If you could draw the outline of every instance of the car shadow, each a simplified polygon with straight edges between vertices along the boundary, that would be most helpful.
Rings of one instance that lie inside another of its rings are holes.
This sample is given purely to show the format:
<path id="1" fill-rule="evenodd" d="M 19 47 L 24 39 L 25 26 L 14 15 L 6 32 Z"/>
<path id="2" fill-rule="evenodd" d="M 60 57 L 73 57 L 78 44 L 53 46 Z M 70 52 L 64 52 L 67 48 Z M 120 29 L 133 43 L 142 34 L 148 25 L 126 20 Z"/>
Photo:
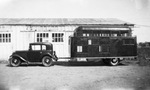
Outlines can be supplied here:
<path id="1" fill-rule="evenodd" d="M 41 64 L 28 64 L 28 65 L 24 63 L 24 64 L 19 65 L 18 67 L 27 67 L 36 66 L 45 67 Z M 11 67 L 13 66 L 7 65 L 5 66 L 10 67 Z"/>
<path id="2" fill-rule="evenodd" d="M 54 61 L 53 66 L 61 66 L 74 67 L 79 66 L 77 67 L 82 66 L 86 66 L 84 67 L 89 66 L 110 66 L 105 64 L 101 61 L 97 62 L 70 62 L 62 61 L 58 61 L 56 62 L 55 63 Z M 46 67 L 41 64 L 28 64 L 28 65 L 25 63 L 22 64 L 18 67 L 29 67 L 33 66 Z M 128 66 L 128 64 L 119 63 L 121 64 L 117 65 L 118 66 Z M 9 67 L 13 67 L 7 64 L 6 66 Z"/>

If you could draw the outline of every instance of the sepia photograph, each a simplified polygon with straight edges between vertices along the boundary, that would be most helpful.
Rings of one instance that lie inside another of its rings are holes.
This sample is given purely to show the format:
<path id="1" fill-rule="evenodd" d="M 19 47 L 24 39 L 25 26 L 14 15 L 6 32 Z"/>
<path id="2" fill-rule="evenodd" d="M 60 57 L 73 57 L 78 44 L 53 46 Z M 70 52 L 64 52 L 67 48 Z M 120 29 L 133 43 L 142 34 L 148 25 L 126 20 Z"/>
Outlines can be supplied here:
<path id="1" fill-rule="evenodd" d="M 150 90 L 150 0 L 0 0 L 0 90 Z"/>

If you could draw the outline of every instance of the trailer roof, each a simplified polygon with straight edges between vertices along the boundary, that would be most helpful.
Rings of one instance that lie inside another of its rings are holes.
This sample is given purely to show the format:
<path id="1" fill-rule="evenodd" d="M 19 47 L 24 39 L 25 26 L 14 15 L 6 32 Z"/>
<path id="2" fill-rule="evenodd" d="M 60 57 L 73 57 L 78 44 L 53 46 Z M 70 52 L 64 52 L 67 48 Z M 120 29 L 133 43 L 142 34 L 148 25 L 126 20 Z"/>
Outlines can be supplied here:
<path id="1" fill-rule="evenodd" d="M 76 30 L 98 30 L 99 31 L 99 30 L 105 30 L 105 31 L 114 31 L 117 30 L 117 31 L 127 31 L 130 30 L 130 28 L 132 28 L 134 25 L 132 26 L 131 25 L 125 24 L 124 25 L 86 25 L 86 26 L 84 25 L 83 26 L 80 26 Z M 131 27 L 129 28 L 129 27 Z"/>
<path id="2" fill-rule="evenodd" d="M 105 24 L 113 24 L 111 25 L 118 24 L 123 24 L 127 23 L 129 25 L 135 25 L 131 23 L 130 23 L 114 18 L 0 18 L 0 24 L 3 25 L 83 25 L 92 24 L 90 25 L 96 24 L 100 25 L 100 24 L 104 25 Z"/>

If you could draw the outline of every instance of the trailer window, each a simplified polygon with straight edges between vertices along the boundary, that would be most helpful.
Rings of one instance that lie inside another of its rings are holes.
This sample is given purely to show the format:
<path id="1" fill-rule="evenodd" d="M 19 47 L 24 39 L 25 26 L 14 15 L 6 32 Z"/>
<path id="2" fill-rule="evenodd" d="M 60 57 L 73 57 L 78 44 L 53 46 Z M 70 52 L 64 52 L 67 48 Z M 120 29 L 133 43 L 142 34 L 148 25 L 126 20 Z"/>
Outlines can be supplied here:
<path id="1" fill-rule="evenodd" d="M 90 34 L 87 34 L 87 36 L 90 36 Z"/>
<path id="2" fill-rule="evenodd" d="M 117 34 L 111 34 L 111 36 L 117 37 Z"/>
<path id="3" fill-rule="evenodd" d="M 123 41 L 123 45 L 134 45 L 134 39 L 124 39 Z"/>
<path id="4" fill-rule="evenodd" d="M 103 47 L 99 46 L 99 52 L 102 52 L 102 48 Z"/>
<path id="5" fill-rule="evenodd" d="M 89 37 L 89 34 L 87 33 L 83 33 L 84 38 L 85 37 Z"/>
<path id="6" fill-rule="evenodd" d="M 77 52 L 82 52 L 82 46 L 77 46 Z"/>
<path id="7" fill-rule="evenodd" d="M 91 45 L 92 44 L 92 40 L 88 40 L 88 45 Z"/>
<path id="8" fill-rule="evenodd" d="M 83 35 L 84 36 L 86 36 L 85 32 Z"/>
<path id="9" fill-rule="evenodd" d="M 62 33 L 52 33 L 52 42 L 63 42 L 64 41 L 63 38 L 64 34 Z"/>

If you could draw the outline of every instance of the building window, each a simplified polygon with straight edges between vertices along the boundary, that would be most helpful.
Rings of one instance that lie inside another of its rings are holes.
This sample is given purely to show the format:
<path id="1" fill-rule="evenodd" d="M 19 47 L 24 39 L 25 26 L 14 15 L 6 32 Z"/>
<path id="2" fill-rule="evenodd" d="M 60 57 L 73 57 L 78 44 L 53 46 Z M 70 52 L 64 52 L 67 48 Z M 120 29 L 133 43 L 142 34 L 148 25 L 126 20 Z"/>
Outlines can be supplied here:
<path id="1" fill-rule="evenodd" d="M 37 42 L 48 42 L 49 40 L 48 41 L 49 37 L 49 34 L 47 33 L 37 33 Z"/>
<path id="2" fill-rule="evenodd" d="M 11 41 L 11 34 L 9 33 L 3 33 L 1 34 L 0 35 L 0 43 L 10 43 Z"/>
<path id="3" fill-rule="evenodd" d="M 82 52 L 82 46 L 77 46 L 77 52 Z"/>
<path id="4" fill-rule="evenodd" d="M 63 38 L 64 34 L 62 33 L 52 33 L 52 42 L 63 42 L 64 41 Z"/>

